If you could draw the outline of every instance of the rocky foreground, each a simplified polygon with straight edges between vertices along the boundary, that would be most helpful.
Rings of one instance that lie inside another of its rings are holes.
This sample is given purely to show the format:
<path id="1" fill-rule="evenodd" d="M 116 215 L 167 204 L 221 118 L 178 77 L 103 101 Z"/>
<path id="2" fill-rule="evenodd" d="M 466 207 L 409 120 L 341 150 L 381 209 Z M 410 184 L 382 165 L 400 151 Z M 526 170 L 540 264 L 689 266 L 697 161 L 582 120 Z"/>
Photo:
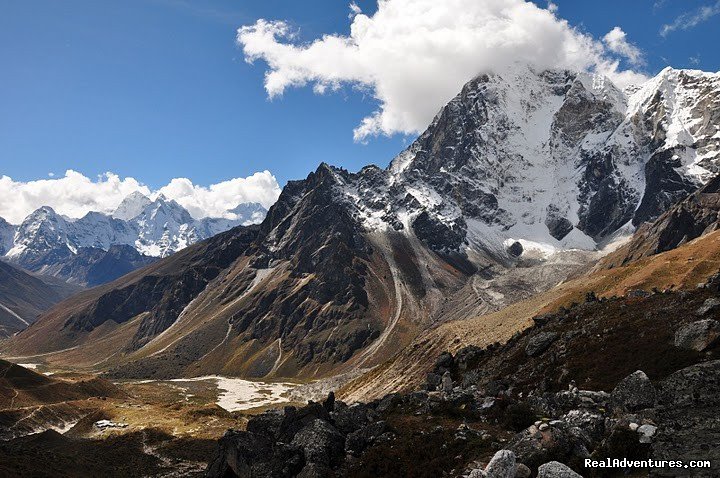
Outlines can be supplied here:
<path id="1" fill-rule="evenodd" d="M 206 474 L 210 477 L 322 477 L 436 476 L 477 477 L 678 476 L 710 477 L 720 475 L 720 339 L 720 281 L 715 276 L 692 292 L 635 292 L 626 297 L 598 299 L 591 292 L 584 303 L 535 319 L 535 325 L 503 345 L 495 344 L 487 348 L 467 347 L 454 354 L 441 354 L 423 390 L 405 394 L 392 394 L 373 402 L 348 405 L 330 395 L 325 402 L 265 412 L 250 419 L 245 430 L 229 430 L 221 440 Z M 610 459 L 643 460 L 710 460 L 712 468 L 588 468 L 584 461 Z"/>

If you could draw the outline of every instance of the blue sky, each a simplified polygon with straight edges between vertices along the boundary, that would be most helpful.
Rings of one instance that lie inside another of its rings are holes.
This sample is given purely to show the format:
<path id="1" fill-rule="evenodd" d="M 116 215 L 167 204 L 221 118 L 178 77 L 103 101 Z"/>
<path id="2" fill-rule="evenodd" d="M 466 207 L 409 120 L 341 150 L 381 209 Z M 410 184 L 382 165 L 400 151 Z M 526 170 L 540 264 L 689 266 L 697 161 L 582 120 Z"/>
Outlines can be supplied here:
<path id="1" fill-rule="evenodd" d="M 302 178 L 322 161 L 355 170 L 369 162 L 385 166 L 413 135 L 373 136 L 360 143 L 353 140 L 353 128 L 379 107 L 370 90 L 360 91 L 345 84 L 338 91 L 317 95 L 308 87 L 289 87 L 280 98 L 269 99 L 262 80 L 267 70 L 262 58 L 251 65 L 245 62 L 242 49 L 235 42 L 236 29 L 261 19 L 284 20 L 300 35 L 295 41 L 310 41 L 328 33 L 348 34 L 350 26 L 348 2 L 333 0 L 314 0 L 309 2 L 269 0 L 125 0 L 121 2 L 90 0 L 0 0 L 0 173 L 19 181 L 30 181 L 72 169 L 92 178 L 107 171 L 135 178 L 153 188 L 161 187 L 174 177 L 185 177 L 202 186 L 268 169 L 284 184 L 288 179 Z M 660 28 L 705 6 L 720 8 L 714 1 L 687 0 L 581 1 L 557 0 L 557 15 L 578 29 L 599 39 L 617 25 L 627 34 L 627 39 L 644 53 L 645 64 L 635 69 L 652 75 L 667 65 L 717 71 L 720 67 L 718 40 L 720 15 L 711 16 L 688 30 L 677 29 L 662 37 Z M 357 1 L 358 8 L 370 16 L 377 7 L 374 1 Z"/>

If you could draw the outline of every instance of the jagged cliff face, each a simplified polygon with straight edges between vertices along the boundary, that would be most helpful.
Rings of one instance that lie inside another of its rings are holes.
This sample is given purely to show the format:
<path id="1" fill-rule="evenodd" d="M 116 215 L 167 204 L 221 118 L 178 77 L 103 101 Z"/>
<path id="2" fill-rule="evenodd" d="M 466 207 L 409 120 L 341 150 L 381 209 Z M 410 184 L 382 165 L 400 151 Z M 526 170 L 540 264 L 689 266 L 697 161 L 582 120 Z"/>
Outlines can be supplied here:
<path id="1" fill-rule="evenodd" d="M 606 256 L 600 261 L 599 266 L 609 268 L 625 265 L 637 260 L 674 249 L 699 237 L 720 229 L 720 176 L 715 176 L 700 189 L 683 200 L 672 206 L 654 222 L 643 224 L 628 242 Z"/>
<path id="2" fill-rule="evenodd" d="M 544 249 L 591 248 L 626 224 L 638 225 L 656 218 L 671 205 L 703 184 L 718 169 L 720 136 L 719 130 L 720 75 L 667 69 L 630 96 L 603 78 L 583 73 L 556 71 L 537 73 L 528 69 L 516 74 L 480 76 L 467 84 L 459 95 L 443 108 L 426 132 L 393 162 L 387 171 L 367 168 L 345 182 L 339 192 L 356 208 L 358 216 L 366 229 L 409 229 L 434 249 L 461 251 L 481 249 L 502 259 L 505 245 L 519 239 L 526 246 Z"/>
<path id="3" fill-rule="evenodd" d="M 657 217 L 670 206 L 703 184 L 720 171 L 718 159 L 720 153 L 720 73 L 711 74 L 692 70 L 674 70 L 667 68 L 641 88 L 631 99 L 626 129 L 633 129 L 644 154 L 645 194 L 633 220 L 634 225 Z"/>
<path id="4" fill-rule="evenodd" d="M 305 180 L 290 182 L 259 228 L 231 230 L 57 307 L 8 345 L 15 355 L 69 349 L 51 358 L 99 366 L 125 377 L 196 375 L 219 373 L 257 377 L 320 376 L 375 365 L 398 352 L 421 331 L 439 322 L 478 316 L 543 291 L 586 266 L 598 242 L 661 214 L 670 202 L 705 183 L 718 164 L 718 75 L 668 70 L 630 96 L 602 78 L 567 71 L 534 72 L 528 69 L 512 75 L 483 75 L 471 81 L 437 116 L 428 129 L 385 170 L 371 165 L 355 174 L 323 164 Z"/>

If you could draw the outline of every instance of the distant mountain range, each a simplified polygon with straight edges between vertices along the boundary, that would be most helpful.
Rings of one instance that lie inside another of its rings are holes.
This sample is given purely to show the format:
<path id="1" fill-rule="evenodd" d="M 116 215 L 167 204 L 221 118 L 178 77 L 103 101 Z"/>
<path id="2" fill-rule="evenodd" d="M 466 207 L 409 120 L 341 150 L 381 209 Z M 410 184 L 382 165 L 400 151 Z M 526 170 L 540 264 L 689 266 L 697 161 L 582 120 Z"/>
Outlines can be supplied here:
<path id="1" fill-rule="evenodd" d="M 250 377 L 317 377 L 370 367 L 383 362 L 436 324 L 484 315 L 549 289 L 598 258 L 597 248 L 656 218 L 708 182 L 720 168 L 720 74 L 668 68 L 634 91 L 621 91 L 606 78 L 581 72 L 524 68 L 511 74 L 479 75 L 441 110 L 427 130 L 385 169 L 369 165 L 355 174 L 323 163 L 304 180 L 289 182 L 260 225 L 230 230 L 130 274 L 59 304 L 6 344 L 12 354 L 33 354 L 72 350 L 72 355 L 53 354 L 54 361 L 91 366 L 100 362 L 116 376 L 133 377 L 198 375 L 219 373 Z M 190 222 L 169 200 L 149 203 L 133 196 L 121 209 L 120 217 L 96 217 L 91 228 L 105 231 L 96 245 L 131 239 L 136 251 L 162 256 L 213 233 L 216 223 Z M 46 228 L 28 227 L 34 248 L 15 240 L 8 257 L 29 256 L 51 239 L 71 250 L 87 245 L 76 223 L 48 217 Z"/>
<path id="2" fill-rule="evenodd" d="M 0 254 L 4 259 L 30 271 L 53 276 L 81 285 L 92 286 L 107 282 L 135 269 L 148 264 L 160 257 L 166 257 L 192 244 L 239 225 L 246 225 L 262 222 L 266 213 L 265 207 L 256 203 L 242 203 L 229 212 L 235 219 L 215 218 L 195 219 L 178 203 L 161 195 L 153 200 L 136 191 L 124 199 L 112 215 L 92 211 L 78 219 L 70 219 L 58 214 L 50 207 L 41 207 L 26 217 L 20 225 L 14 226 L 0 218 Z"/>

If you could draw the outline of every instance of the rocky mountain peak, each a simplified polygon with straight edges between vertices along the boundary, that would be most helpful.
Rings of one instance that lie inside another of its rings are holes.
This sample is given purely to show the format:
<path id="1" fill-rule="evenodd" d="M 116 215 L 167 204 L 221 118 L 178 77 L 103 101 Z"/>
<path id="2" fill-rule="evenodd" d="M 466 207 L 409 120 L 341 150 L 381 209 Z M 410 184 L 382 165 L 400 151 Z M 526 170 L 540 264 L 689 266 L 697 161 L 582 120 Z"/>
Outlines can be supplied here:
<path id="1" fill-rule="evenodd" d="M 34 211 L 29 215 L 25 219 L 22 224 L 30 225 L 31 224 L 36 224 L 45 223 L 49 224 L 56 223 L 59 221 L 64 221 L 64 218 L 55 212 L 53 208 L 49 206 L 42 206 Z"/>
<path id="2" fill-rule="evenodd" d="M 227 212 L 235 215 L 235 220 L 240 221 L 243 225 L 256 224 L 262 221 L 267 213 L 267 209 L 259 203 L 253 202 L 248 203 L 242 203 Z"/>
<path id="3" fill-rule="evenodd" d="M 340 200 L 345 201 L 366 230 L 389 229 L 411 231 L 434 248 L 462 252 L 468 249 L 483 250 L 498 258 L 507 259 L 506 246 L 519 240 L 527 249 L 545 253 L 567 248 L 594 249 L 599 242 L 630 222 L 637 225 L 652 219 L 707 180 L 720 161 L 717 109 L 707 107 L 720 101 L 716 75 L 682 70 L 665 70 L 630 96 L 603 76 L 562 70 L 535 71 L 526 66 L 512 72 L 479 75 L 464 86 L 461 92 L 440 111 L 426 131 L 417 140 L 391 162 L 386 171 L 368 167 L 353 175 L 322 164 L 316 174 L 331 177 Z"/>
<path id="4" fill-rule="evenodd" d="M 153 201 L 144 207 L 140 214 L 154 219 L 156 218 L 173 220 L 180 223 L 189 223 L 193 221 L 192 217 L 187 210 L 174 200 L 168 198 L 161 194 Z"/>
<path id="5" fill-rule="evenodd" d="M 45 253 L 54 249 L 66 250 L 70 248 L 68 243 L 67 232 L 68 223 L 63 217 L 59 215 L 49 206 L 43 206 L 34 211 L 18 226 L 13 247 L 6 254 L 11 257 L 18 256 L 24 253 L 30 253 L 34 255 Z"/>
<path id="6" fill-rule="evenodd" d="M 132 219 L 139 215 L 143 210 L 146 207 L 152 202 L 148 197 L 138 191 L 135 191 L 124 198 L 123 200 L 113 213 L 112 216 L 119 219 L 126 220 Z"/>

